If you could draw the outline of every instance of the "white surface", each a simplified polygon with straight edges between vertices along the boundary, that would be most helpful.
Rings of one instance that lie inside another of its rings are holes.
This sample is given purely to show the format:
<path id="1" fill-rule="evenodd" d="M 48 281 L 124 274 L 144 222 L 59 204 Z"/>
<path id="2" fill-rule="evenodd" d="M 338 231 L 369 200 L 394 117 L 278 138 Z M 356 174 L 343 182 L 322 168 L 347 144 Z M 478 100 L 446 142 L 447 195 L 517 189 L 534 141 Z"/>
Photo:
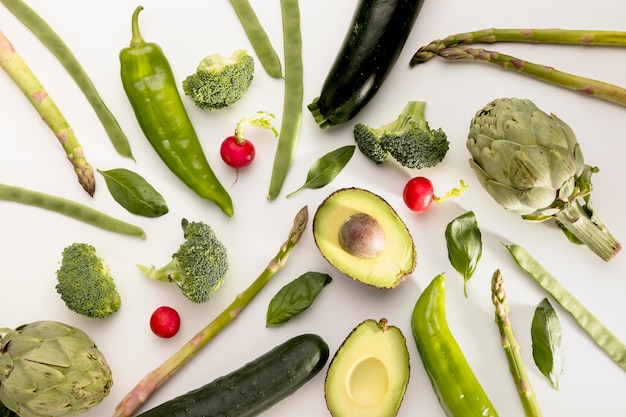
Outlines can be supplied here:
<path id="1" fill-rule="evenodd" d="M 556 307 L 563 325 L 566 360 L 559 393 L 551 388 L 532 362 L 529 331 L 534 308 L 546 294 L 516 268 L 499 241 L 519 242 L 624 341 L 626 253 L 605 264 L 585 248 L 572 245 L 551 223 L 533 225 L 498 207 L 481 188 L 467 164 L 468 155 L 464 144 L 470 118 L 491 99 L 507 96 L 531 98 L 543 110 L 556 113 L 575 130 L 588 163 L 602 168 L 594 177 L 594 202 L 597 212 L 618 238 L 625 239 L 623 180 L 625 176 L 624 108 L 478 63 L 450 63 L 438 58 L 411 70 L 406 63 L 418 47 L 449 34 L 488 27 L 540 27 L 624 29 L 625 2 L 618 0 L 587 2 L 528 0 L 524 2 L 427 0 L 398 63 L 378 95 L 356 119 L 375 126 L 394 119 L 407 100 L 425 100 L 431 127 L 443 127 L 451 140 L 451 149 L 443 164 L 424 172 L 441 192 L 457 185 L 461 177 L 471 186 L 465 195 L 418 215 L 407 211 L 401 200 L 402 187 L 412 174 L 393 167 L 377 168 L 358 153 L 335 181 L 321 190 L 305 190 L 287 200 L 284 195 L 300 186 L 311 163 L 325 152 L 352 143 L 351 123 L 326 131 L 320 130 L 305 109 L 297 154 L 281 195 L 274 202 L 266 199 L 276 141 L 268 131 L 247 129 L 257 148 L 257 159 L 230 189 L 236 216 L 227 219 L 215 206 L 195 196 L 170 174 L 143 137 L 120 84 L 118 53 L 130 41 L 130 17 L 137 4 L 119 0 L 103 2 L 33 0 L 28 3 L 54 27 L 78 57 L 130 139 L 136 163 L 118 156 L 78 88 L 42 44 L 4 8 L 0 11 L 0 27 L 41 80 L 73 126 L 93 167 L 103 169 L 126 167 L 144 175 L 167 199 L 171 212 L 158 220 L 131 216 L 113 201 L 100 175 L 93 200 L 80 188 L 59 144 L 6 74 L 0 72 L 1 181 L 74 199 L 141 226 L 148 232 L 146 241 L 111 233 L 38 209 L 1 201 L 2 279 L 1 327 L 12 327 L 35 320 L 59 320 L 83 328 L 94 338 L 113 368 L 115 382 L 110 396 L 88 416 L 110 416 L 116 404 L 143 376 L 166 359 L 219 312 L 259 274 L 284 240 L 297 210 L 307 204 L 311 219 L 319 203 L 333 190 L 353 185 L 375 191 L 393 205 L 411 230 L 419 256 L 418 266 L 406 283 L 392 291 L 381 291 L 361 285 L 336 272 L 319 254 L 309 228 L 287 264 L 241 315 L 150 399 L 144 410 L 232 371 L 294 335 L 311 331 L 324 337 L 333 354 L 350 331 L 364 319 L 385 317 L 404 332 L 411 355 L 411 379 L 399 416 L 443 416 L 419 358 L 410 330 L 410 313 L 422 289 L 439 271 L 448 273 L 448 317 L 452 331 L 501 416 L 519 417 L 524 415 L 501 348 L 489 294 L 489 281 L 494 270 L 501 267 L 509 297 L 514 329 L 545 416 L 621 416 L 626 412 L 623 396 L 626 374 L 586 337 L 564 311 Z M 180 82 L 205 54 L 250 47 L 228 1 L 168 2 L 147 1 L 139 21 L 145 39 L 162 45 Z M 226 283 L 206 305 L 192 305 L 174 287 L 144 279 L 134 264 L 164 264 L 181 241 L 180 218 L 208 221 L 228 247 L 232 264 Z M 107 320 L 88 320 L 67 310 L 53 288 L 62 248 L 76 241 L 91 243 L 109 264 L 124 302 L 120 311 Z M 356 0 L 302 1 L 306 105 L 317 95 L 350 23 Z M 217 176 L 229 186 L 235 175 L 219 158 L 218 143 L 231 133 L 240 117 L 263 109 L 282 114 L 283 82 L 269 78 L 259 65 L 250 92 L 228 111 L 202 112 L 185 101 Z M 620 49 L 502 44 L 492 48 L 567 71 L 626 86 L 622 57 L 626 52 Z M 462 280 L 447 261 L 444 233 L 446 223 L 467 210 L 474 210 L 483 233 L 484 255 L 468 287 L 469 299 L 462 296 Z M 327 272 L 335 279 L 306 313 L 279 328 L 264 328 L 265 313 L 270 298 L 286 283 L 307 271 Z M 311 382 L 264 414 L 268 416 L 298 415 L 302 417 L 327 415 L 322 391 L 326 367 Z M 153 310 L 164 303 L 180 310 L 183 326 L 177 337 L 165 341 L 151 334 L 147 320 Z M 279 1 L 252 2 L 278 50 L 282 51 Z"/>

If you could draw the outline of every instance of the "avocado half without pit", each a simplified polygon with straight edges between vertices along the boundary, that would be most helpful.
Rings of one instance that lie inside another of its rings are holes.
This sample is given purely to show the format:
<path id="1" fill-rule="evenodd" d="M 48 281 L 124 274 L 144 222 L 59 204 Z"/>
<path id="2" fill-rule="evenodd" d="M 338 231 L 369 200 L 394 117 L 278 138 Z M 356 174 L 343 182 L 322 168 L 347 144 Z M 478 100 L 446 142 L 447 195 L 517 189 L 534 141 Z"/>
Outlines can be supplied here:
<path id="1" fill-rule="evenodd" d="M 344 274 L 358 281 L 371 286 L 388 289 L 396 287 L 413 271 L 416 265 L 416 253 L 413 240 L 405 224 L 392 207 L 383 199 L 370 191 L 359 188 L 344 188 L 334 192 L 321 203 L 313 218 L 313 233 L 316 244 L 322 255 L 331 265 Z"/>
<path id="2" fill-rule="evenodd" d="M 333 417 L 391 417 L 396 416 L 404 397 L 410 377 L 410 363 L 406 340 L 399 328 L 389 325 L 386 319 L 382 318 L 378 321 L 370 319 L 364 321 L 351 332 L 336 352 L 328 368 L 325 383 L 325 396 L 327 407 Z"/>

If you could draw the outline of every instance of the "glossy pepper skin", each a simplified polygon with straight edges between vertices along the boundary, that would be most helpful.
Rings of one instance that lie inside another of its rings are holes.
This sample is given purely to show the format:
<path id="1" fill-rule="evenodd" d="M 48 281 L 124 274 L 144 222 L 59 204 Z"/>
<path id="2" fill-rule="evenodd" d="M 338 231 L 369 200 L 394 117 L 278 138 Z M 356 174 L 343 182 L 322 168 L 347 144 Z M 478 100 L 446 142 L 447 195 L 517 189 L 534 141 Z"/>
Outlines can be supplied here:
<path id="1" fill-rule="evenodd" d="M 436 276 L 419 297 L 412 313 L 411 324 L 413 334 L 419 354 L 441 405 L 448 417 L 499 417 L 495 409 L 469 365 L 458 344 L 449 329 L 445 312 L 445 276 L 441 274 Z"/>
<path id="2" fill-rule="evenodd" d="M 139 29 L 138 16 L 143 7 L 138 5 L 132 16 L 132 38 L 129 47 L 123 48 L 119 54 L 122 84 L 139 124 L 147 139 L 168 168 L 199 196 L 213 202 L 228 216 L 232 216 L 234 212 L 232 201 L 228 193 L 216 177 L 207 160 L 198 137 L 184 106 L 170 64 L 159 45 L 144 41 Z"/>

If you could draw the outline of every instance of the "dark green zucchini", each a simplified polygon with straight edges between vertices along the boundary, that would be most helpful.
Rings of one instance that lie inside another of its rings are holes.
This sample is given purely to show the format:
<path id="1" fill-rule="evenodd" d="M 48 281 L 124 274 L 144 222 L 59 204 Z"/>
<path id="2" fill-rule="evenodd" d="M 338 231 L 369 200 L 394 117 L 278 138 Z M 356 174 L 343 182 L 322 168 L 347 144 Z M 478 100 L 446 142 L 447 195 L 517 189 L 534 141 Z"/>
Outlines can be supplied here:
<path id="1" fill-rule="evenodd" d="M 332 67 L 322 87 L 321 94 L 307 106 L 318 125 L 323 129 L 351 120 L 369 102 L 379 89 L 397 60 L 413 26 L 424 0 L 360 0 L 356 8 L 351 25 Z"/>
<path id="2" fill-rule="evenodd" d="M 313 334 L 303 334 L 290 339 L 240 368 L 205 385 L 159 405 L 139 415 L 138 417 L 247 417 L 256 416 L 291 394 L 316 375 L 324 366 L 329 356 L 329 347 L 320 336 Z"/>

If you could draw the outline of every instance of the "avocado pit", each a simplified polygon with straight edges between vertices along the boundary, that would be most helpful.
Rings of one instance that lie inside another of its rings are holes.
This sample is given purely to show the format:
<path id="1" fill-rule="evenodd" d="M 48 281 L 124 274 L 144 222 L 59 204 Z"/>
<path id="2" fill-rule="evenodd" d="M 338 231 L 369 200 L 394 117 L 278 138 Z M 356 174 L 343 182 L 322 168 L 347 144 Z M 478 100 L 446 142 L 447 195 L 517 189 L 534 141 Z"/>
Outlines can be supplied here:
<path id="1" fill-rule="evenodd" d="M 364 213 L 356 213 L 344 221 L 339 229 L 338 236 L 338 240 L 341 247 L 350 254 L 359 258 L 369 259 L 377 257 L 382 251 L 385 245 L 385 236 L 383 228 L 377 220 L 371 215 Z"/>

